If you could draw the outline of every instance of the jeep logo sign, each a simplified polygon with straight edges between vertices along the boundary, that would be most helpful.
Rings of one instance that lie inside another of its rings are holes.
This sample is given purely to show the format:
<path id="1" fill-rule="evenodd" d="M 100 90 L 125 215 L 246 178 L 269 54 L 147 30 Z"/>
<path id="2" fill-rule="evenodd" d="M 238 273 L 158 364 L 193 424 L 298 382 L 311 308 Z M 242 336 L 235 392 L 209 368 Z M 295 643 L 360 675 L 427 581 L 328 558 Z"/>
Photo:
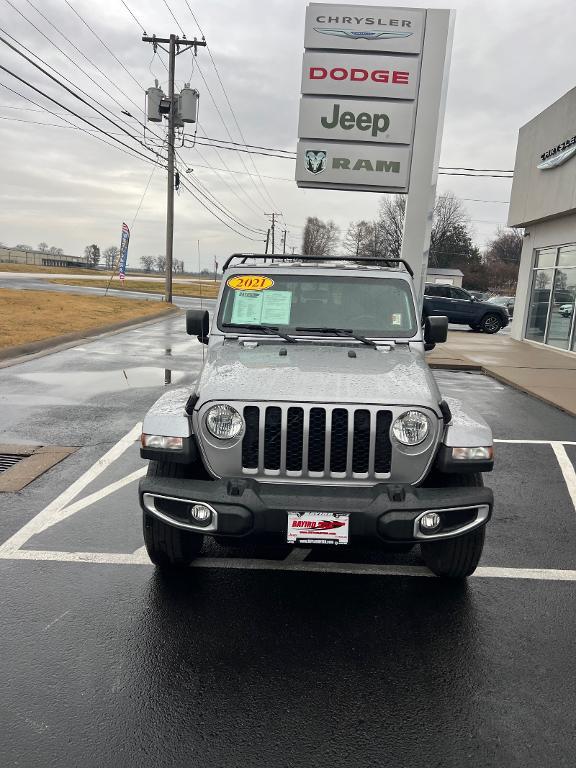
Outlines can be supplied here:
<path id="1" fill-rule="evenodd" d="M 321 172 L 322 187 L 345 184 L 348 189 L 367 189 L 384 186 L 391 188 L 399 192 L 405 191 L 408 178 L 410 151 L 408 147 L 380 147 L 367 144 L 359 147 L 352 144 L 330 142 L 324 145 L 318 142 L 301 140 L 297 148 L 297 177 L 311 180 Z"/>
<path id="2" fill-rule="evenodd" d="M 299 136 L 358 142 L 369 142 L 411 144 L 414 116 L 414 104 L 410 102 L 374 102 L 357 99 L 331 99 L 315 97 L 303 97 L 300 111 Z"/>
<path id="3" fill-rule="evenodd" d="M 336 52 L 322 53 L 304 53 L 302 80 L 302 94 L 326 94 L 415 100 L 417 92 L 418 68 L 419 59 L 406 57 L 353 55 Z"/>

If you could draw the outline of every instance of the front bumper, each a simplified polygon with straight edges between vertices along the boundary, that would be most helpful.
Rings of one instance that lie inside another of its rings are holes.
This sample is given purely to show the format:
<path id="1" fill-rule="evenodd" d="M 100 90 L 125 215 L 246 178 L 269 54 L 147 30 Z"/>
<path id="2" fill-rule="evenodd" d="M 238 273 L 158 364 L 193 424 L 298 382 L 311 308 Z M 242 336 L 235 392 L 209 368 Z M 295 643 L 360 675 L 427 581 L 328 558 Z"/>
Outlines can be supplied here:
<path id="1" fill-rule="evenodd" d="M 362 540 L 402 543 L 455 537 L 485 524 L 491 517 L 493 502 L 492 490 L 483 487 L 429 488 L 381 484 L 371 487 L 331 487 L 290 484 L 269 484 L 250 479 L 205 481 L 201 480 L 144 477 L 139 483 L 140 502 L 143 509 L 178 528 L 232 539 L 262 536 L 286 537 L 288 511 L 350 512 L 349 534 L 351 543 Z M 207 504 L 215 514 L 207 526 L 192 524 L 189 513 L 192 503 Z M 423 533 L 418 526 L 419 518 L 427 511 L 439 511 L 442 522 L 441 528 L 431 533 Z"/>

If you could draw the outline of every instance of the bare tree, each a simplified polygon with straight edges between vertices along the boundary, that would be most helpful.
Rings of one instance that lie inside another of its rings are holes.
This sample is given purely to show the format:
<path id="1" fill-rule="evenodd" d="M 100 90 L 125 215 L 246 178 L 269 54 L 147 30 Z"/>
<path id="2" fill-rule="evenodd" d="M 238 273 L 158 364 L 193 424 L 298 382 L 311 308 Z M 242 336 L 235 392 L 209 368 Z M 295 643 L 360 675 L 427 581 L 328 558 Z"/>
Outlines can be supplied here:
<path id="1" fill-rule="evenodd" d="M 333 221 L 324 222 L 315 217 L 308 217 L 304 228 L 302 250 L 303 255 L 327 256 L 334 252 L 338 247 L 339 235 L 339 229 Z"/>
<path id="2" fill-rule="evenodd" d="M 163 255 L 158 255 L 155 260 L 156 268 L 158 272 L 165 272 L 166 270 L 166 257 Z"/>
<path id="3" fill-rule="evenodd" d="M 352 257 L 364 256 L 370 248 L 370 244 L 373 237 L 373 225 L 365 220 L 361 220 L 350 224 L 342 242 L 343 251 L 348 255 Z"/>
<path id="4" fill-rule="evenodd" d="M 480 255 L 477 247 L 473 244 L 469 228 L 469 221 L 462 202 L 449 191 L 438 196 L 434 208 L 429 257 L 429 265 L 435 267 L 463 267 L 471 263 L 480 263 Z M 380 237 L 380 244 L 374 251 L 379 251 L 386 258 L 400 258 L 405 213 L 406 199 L 403 195 L 386 196 L 381 202 L 379 219 Z"/>
<path id="5" fill-rule="evenodd" d="M 103 255 L 105 260 L 105 265 L 106 269 L 113 270 L 117 262 L 120 252 L 119 248 L 115 246 L 109 246 L 103 251 Z"/>
<path id="6" fill-rule="evenodd" d="M 15 249 L 20 250 L 29 251 L 33 251 L 34 249 L 29 245 L 20 243 L 15 246 Z"/>
<path id="7" fill-rule="evenodd" d="M 524 240 L 523 230 L 514 228 L 507 229 L 499 227 L 495 237 L 488 244 L 485 254 L 485 258 L 488 263 L 493 262 L 502 262 L 510 264 L 519 264 Z"/>
<path id="8" fill-rule="evenodd" d="M 385 196 L 380 205 L 378 225 L 380 239 L 382 246 L 382 255 L 389 258 L 400 258 L 406 201 L 405 196 L 401 195 Z"/>
<path id="9" fill-rule="evenodd" d="M 87 261 L 88 265 L 94 268 L 98 266 L 100 259 L 100 251 L 99 246 L 95 244 L 91 244 L 86 246 L 84 251 Z"/>
<path id="10" fill-rule="evenodd" d="M 153 270 L 155 262 L 155 257 L 151 256 L 143 256 L 140 258 L 140 262 L 144 271 L 146 272 L 150 272 Z"/>
<path id="11" fill-rule="evenodd" d="M 38 250 L 41 252 L 47 252 L 49 247 L 47 242 L 42 241 L 44 242 L 40 242 L 38 246 Z"/>
<path id="12" fill-rule="evenodd" d="M 53 255 L 63 255 L 63 249 L 58 247 L 52 246 L 49 249 L 49 253 Z"/>

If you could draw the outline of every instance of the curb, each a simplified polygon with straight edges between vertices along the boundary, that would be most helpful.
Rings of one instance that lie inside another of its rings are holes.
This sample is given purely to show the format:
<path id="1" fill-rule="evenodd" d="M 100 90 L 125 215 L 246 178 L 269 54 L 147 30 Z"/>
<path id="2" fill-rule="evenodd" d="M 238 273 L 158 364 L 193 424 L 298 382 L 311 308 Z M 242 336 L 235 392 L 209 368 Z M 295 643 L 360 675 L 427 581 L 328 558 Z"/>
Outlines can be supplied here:
<path id="1" fill-rule="evenodd" d="M 486 373 L 485 369 L 479 364 L 459 362 L 445 361 L 437 360 L 439 361 L 430 361 L 428 364 L 431 369 L 440 369 L 462 371 L 477 371 Z"/>
<path id="2" fill-rule="evenodd" d="M 93 328 L 82 331 L 66 334 L 26 344 L 0 351 L 0 368 L 8 367 L 23 362 L 70 348 L 87 341 L 93 341 L 97 338 L 109 335 L 114 335 L 128 329 L 146 326 L 176 315 L 182 314 L 183 310 L 177 307 L 173 308 L 151 316 L 144 319 L 136 318 Z"/>
<path id="3" fill-rule="evenodd" d="M 531 391 L 515 382 L 496 372 L 479 364 L 467 363 L 458 363 L 438 361 L 436 362 L 431 361 L 428 366 L 433 369 L 463 371 L 471 371 L 480 372 L 513 389 L 559 410 L 562 412 L 572 416 L 576 416 L 576 412 L 574 410 L 567 408 L 547 397 Z"/>

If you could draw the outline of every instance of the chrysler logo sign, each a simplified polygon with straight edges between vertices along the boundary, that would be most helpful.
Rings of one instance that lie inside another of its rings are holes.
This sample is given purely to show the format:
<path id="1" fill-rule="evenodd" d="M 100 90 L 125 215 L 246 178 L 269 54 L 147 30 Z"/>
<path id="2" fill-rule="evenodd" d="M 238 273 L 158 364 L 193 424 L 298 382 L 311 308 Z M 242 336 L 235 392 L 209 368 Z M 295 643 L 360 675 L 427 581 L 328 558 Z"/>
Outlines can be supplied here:
<path id="1" fill-rule="evenodd" d="M 538 169 L 543 170 L 551 169 L 562 164 L 576 154 L 576 135 L 571 138 L 561 143 L 557 146 L 547 151 L 541 155 L 541 161 L 537 166 Z"/>
<path id="2" fill-rule="evenodd" d="M 354 39 L 362 39 L 373 40 L 377 39 L 404 38 L 411 36 L 413 32 L 401 31 L 388 31 L 366 30 L 338 29 L 333 28 L 313 27 L 314 31 L 321 34 L 329 35 Z"/>

